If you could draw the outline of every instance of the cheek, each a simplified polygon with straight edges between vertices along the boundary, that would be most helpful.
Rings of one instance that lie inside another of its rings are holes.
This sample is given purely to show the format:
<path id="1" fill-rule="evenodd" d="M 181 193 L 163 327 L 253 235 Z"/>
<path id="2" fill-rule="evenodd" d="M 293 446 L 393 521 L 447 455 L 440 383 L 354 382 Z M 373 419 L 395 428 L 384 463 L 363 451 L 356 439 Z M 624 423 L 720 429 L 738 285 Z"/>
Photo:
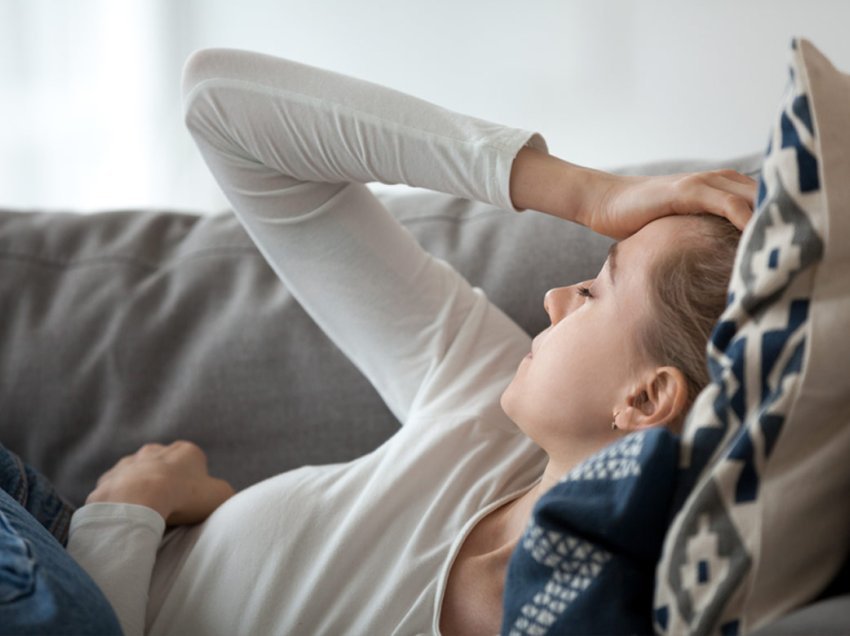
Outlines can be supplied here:
<path id="1" fill-rule="evenodd" d="M 537 402 L 553 415 L 553 422 L 558 421 L 584 419 L 597 409 L 598 398 L 606 378 L 597 358 L 584 346 L 573 346 L 558 351 L 558 356 L 550 355 L 538 365 L 529 369 L 529 380 L 530 390 Z"/>
<path id="2" fill-rule="evenodd" d="M 595 407 L 595 397 L 599 391 L 599 373 L 590 372 L 590 365 L 584 362 L 585 354 L 580 347 L 556 350 L 548 347 L 532 359 L 527 359 L 521 362 L 513 379 L 502 395 L 501 404 L 506 413 L 532 437 L 537 437 L 523 426 L 530 426 L 539 431 L 563 426 L 565 422 L 584 420 Z"/>
<path id="3" fill-rule="evenodd" d="M 521 362 L 513 380 L 503 394 L 501 403 L 504 410 L 521 428 L 530 427 L 539 432 L 551 432 L 566 424 L 573 428 L 592 429 L 611 416 L 622 387 L 624 370 L 621 335 L 607 330 L 605 321 L 598 319 L 572 323 L 569 329 L 554 333 L 541 346 L 535 358 Z M 532 437 L 536 436 L 529 430 L 525 430 Z"/>

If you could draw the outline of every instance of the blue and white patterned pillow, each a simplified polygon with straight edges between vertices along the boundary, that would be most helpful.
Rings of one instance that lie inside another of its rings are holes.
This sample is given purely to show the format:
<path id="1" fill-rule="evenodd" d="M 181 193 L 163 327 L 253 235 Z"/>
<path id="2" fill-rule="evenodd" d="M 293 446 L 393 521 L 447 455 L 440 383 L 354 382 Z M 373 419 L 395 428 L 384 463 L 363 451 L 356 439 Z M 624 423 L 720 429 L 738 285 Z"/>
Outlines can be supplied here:
<path id="1" fill-rule="evenodd" d="M 505 585 L 502 632 L 504 636 L 539 635 L 647 633 L 652 632 L 652 599 L 654 572 L 667 525 L 677 469 L 678 440 L 665 429 L 650 429 L 628 435 L 578 465 L 540 499 L 534 509 L 531 521 L 511 558 Z"/>
<path id="2" fill-rule="evenodd" d="M 850 77 L 837 71 L 811 43 L 802 39 L 792 41 L 789 84 L 770 138 L 762 170 L 756 214 L 742 237 L 731 282 L 729 303 L 708 344 L 712 382 L 700 395 L 685 425 L 674 509 L 679 511 L 667 536 L 657 572 L 654 627 L 659 634 L 720 634 L 731 636 L 752 631 L 815 597 L 830 581 L 850 551 L 850 330 Z"/>

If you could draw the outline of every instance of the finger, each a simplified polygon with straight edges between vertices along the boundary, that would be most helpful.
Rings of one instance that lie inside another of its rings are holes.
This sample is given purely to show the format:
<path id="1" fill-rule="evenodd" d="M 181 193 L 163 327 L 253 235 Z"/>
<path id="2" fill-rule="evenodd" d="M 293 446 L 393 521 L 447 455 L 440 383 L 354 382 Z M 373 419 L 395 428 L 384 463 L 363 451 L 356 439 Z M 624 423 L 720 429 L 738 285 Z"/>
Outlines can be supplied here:
<path id="1" fill-rule="evenodd" d="M 168 446 L 168 450 L 169 454 L 179 454 L 193 456 L 205 456 L 204 451 L 196 444 L 187 440 L 177 440 Z"/>
<path id="2" fill-rule="evenodd" d="M 137 451 L 136 455 L 143 457 L 150 456 L 156 456 L 162 453 L 166 447 L 162 444 L 156 443 L 146 443 Z"/>
<path id="3" fill-rule="evenodd" d="M 735 170 L 728 169 L 724 169 L 715 171 L 715 173 L 735 181 L 746 184 L 756 184 L 758 181 L 750 177 Z"/>
<path id="4" fill-rule="evenodd" d="M 711 173 L 707 173 L 690 175 L 690 179 L 683 182 L 683 187 L 692 187 L 705 193 L 702 186 L 709 186 L 728 193 L 743 197 L 749 202 L 752 208 L 757 190 L 757 183 L 747 177 L 738 174 L 733 171 L 716 171 Z M 742 178 L 733 178 L 736 176 Z"/>
<path id="5" fill-rule="evenodd" d="M 728 178 L 725 174 L 733 171 L 719 171 L 710 173 L 694 173 L 681 180 L 677 185 L 682 196 L 680 200 L 682 209 L 676 210 L 681 213 L 709 212 L 724 217 L 742 231 L 751 219 L 757 187 L 756 182 L 748 179 L 740 180 Z"/>
<path id="6" fill-rule="evenodd" d="M 742 181 L 729 178 L 723 175 L 719 175 L 719 180 L 712 184 L 726 191 L 746 198 L 750 205 L 750 207 L 754 207 L 755 198 L 757 190 L 757 182 L 752 180 Z"/>
<path id="7" fill-rule="evenodd" d="M 739 230 L 743 231 L 753 214 L 750 202 L 744 197 L 734 193 L 728 192 L 706 185 L 701 190 L 700 200 L 703 204 L 704 210 L 723 217 L 730 221 Z"/>
<path id="8" fill-rule="evenodd" d="M 680 190 L 684 193 L 690 190 L 689 194 L 694 195 L 699 191 L 700 196 L 705 194 L 703 186 L 707 185 L 729 193 L 737 195 L 746 199 L 752 209 L 754 208 L 757 189 L 757 181 L 733 170 L 717 170 L 709 172 L 687 174 L 679 182 Z M 696 201 L 687 195 L 684 199 L 690 199 L 691 204 Z"/>
<path id="9" fill-rule="evenodd" d="M 742 203 L 733 204 L 733 208 L 726 217 L 739 231 L 743 232 L 754 214 L 750 206 Z"/>
<path id="10" fill-rule="evenodd" d="M 746 204 L 742 203 L 740 198 L 736 199 L 730 199 L 726 205 L 727 212 L 726 217 L 742 232 L 751 219 L 754 213 L 757 187 L 755 183 L 750 184 L 738 184 L 738 188 L 732 188 L 728 191 L 733 194 L 743 198 Z M 743 192 L 740 188 L 744 188 Z"/>
<path id="11" fill-rule="evenodd" d="M 139 457 L 138 455 L 141 450 L 136 453 L 124 456 L 117 461 L 111 468 L 108 472 L 113 472 L 121 469 L 134 462 L 138 461 Z"/>
<path id="12" fill-rule="evenodd" d="M 205 471 L 207 466 L 207 457 L 205 452 L 196 444 L 187 440 L 177 440 L 168 446 L 165 452 L 165 456 L 167 456 L 175 461 L 185 461 L 197 467 L 199 467 Z"/>

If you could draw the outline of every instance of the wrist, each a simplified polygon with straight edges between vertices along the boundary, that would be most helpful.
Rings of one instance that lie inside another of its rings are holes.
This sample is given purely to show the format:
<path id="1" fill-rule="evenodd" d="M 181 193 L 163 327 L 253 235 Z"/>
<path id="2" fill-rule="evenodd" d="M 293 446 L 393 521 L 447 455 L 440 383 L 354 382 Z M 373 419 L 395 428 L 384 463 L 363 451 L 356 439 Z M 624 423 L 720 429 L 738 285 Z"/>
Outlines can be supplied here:
<path id="1" fill-rule="evenodd" d="M 523 147 L 517 155 L 511 168 L 510 189 L 512 204 L 519 210 L 532 209 L 570 221 L 585 225 L 594 201 L 598 199 L 605 186 L 602 178 L 606 173 L 569 163 L 557 157 L 529 147 Z"/>
<path id="2" fill-rule="evenodd" d="M 122 503 L 139 505 L 151 508 L 166 520 L 172 512 L 168 490 L 165 484 L 154 478 L 140 481 L 136 480 L 127 482 L 121 481 L 117 483 L 109 482 L 98 486 L 87 497 L 85 503 Z"/>

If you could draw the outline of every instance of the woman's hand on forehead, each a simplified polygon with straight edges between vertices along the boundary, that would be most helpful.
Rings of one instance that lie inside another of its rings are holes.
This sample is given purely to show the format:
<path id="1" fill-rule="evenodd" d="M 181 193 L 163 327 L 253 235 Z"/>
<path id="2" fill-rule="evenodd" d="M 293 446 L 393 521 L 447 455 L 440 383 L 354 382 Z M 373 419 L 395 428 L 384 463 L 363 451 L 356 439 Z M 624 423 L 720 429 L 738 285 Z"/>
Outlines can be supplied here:
<path id="1" fill-rule="evenodd" d="M 649 177 L 620 176 L 603 173 L 599 174 L 587 205 L 576 220 L 598 233 L 618 239 L 627 237 L 652 221 L 667 215 L 710 213 L 726 218 L 742 231 L 752 216 L 757 184 L 754 180 L 733 170 L 717 170 L 705 172 Z"/>
<path id="2" fill-rule="evenodd" d="M 623 176 L 582 167 L 530 147 L 525 147 L 518 153 L 512 166 L 510 181 L 511 200 L 518 210 L 532 209 L 584 225 L 598 233 L 617 239 L 623 239 L 633 234 L 652 221 L 668 215 L 710 213 L 726 218 L 742 231 L 752 216 L 757 185 L 754 180 L 733 170 L 721 170 L 661 176 Z"/>

